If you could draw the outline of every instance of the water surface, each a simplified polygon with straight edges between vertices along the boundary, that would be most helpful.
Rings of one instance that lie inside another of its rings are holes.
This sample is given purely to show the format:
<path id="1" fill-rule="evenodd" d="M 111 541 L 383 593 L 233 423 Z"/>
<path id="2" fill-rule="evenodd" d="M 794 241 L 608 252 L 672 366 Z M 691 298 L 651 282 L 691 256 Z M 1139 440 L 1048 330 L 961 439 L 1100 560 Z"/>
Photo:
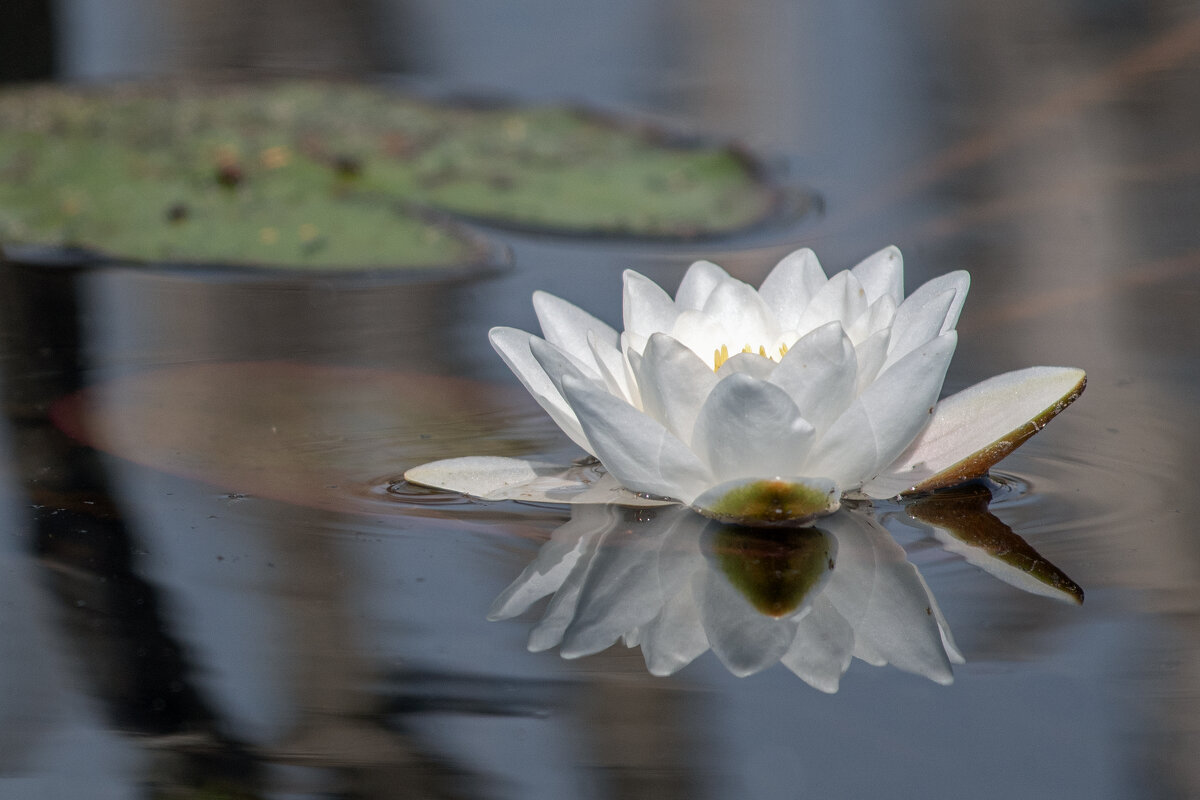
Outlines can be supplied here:
<path id="1" fill-rule="evenodd" d="M 0 797 L 942 797 L 1175 798 L 1199 794 L 1200 548 L 1195 537 L 1200 253 L 1196 80 L 1200 64 L 1200 20 L 1185 6 L 910 3 L 888 10 L 757 1 L 733 25 L 715 4 L 659 3 L 635 38 L 615 5 L 606 25 L 570 33 L 604 54 L 646 47 L 635 61 L 558 59 L 560 88 L 748 141 L 825 198 L 822 216 L 701 245 L 577 241 L 492 232 L 513 250 L 513 269 L 476 280 L 379 282 L 251 280 L 116 268 L 76 271 L 4 268 L 4 528 L 0 558 Z M 671 677 L 650 676 L 638 651 L 619 646 L 575 661 L 525 648 L 537 614 L 488 623 L 489 606 L 569 517 L 567 510 L 437 497 L 395 485 L 406 468 L 432 458 L 483 453 L 573 458 L 571 447 L 519 392 L 485 340 L 491 325 L 536 326 L 528 294 L 544 288 L 617 322 L 620 271 L 632 266 L 673 289 L 690 260 L 707 256 L 754 283 L 790 248 L 811 245 L 831 272 L 893 242 L 905 252 L 909 290 L 933 275 L 965 266 L 974 278 L 946 391 L 1028 364 L 1080 365 L 1090 373 L 1084 398 L 1002 464 L 1002 478 L 1021 489 L 1001 494 L 991 511 L 1087 591 L 1082 607 L 1028 594 L 996 579 L 914 527 L 896 527 L 895 537 L 930 588 L 965 659 L 948 687 L 894 668 L 853 662 L 834 695 L 816 691 L 781 666 L 738 679 L 709 651 Z M 440 28 L 430 76 L 538 94 L 526 50 L 494 74 L 472 25 Z M 524 22 L 491 12 L 488 42 Z M 78 429 L 81 397 L 92 401 L 91 432 Z M 456 26 L 452 12 L 426 25 Z"/>

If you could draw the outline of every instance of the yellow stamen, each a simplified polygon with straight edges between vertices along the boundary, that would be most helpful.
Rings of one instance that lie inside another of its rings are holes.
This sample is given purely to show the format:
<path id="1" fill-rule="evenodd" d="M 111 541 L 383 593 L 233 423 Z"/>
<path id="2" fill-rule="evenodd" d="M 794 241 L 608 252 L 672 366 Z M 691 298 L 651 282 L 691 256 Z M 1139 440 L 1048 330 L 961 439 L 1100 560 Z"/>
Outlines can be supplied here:
<path id="1" fill-rule="evenodd" d="M 714 349 L 714 372 L 720 369 L 721 366 L 728 360 L 729 356 L 727 345 L 723 345 L 718 349 Z"/>
<path id="2" fill-rule="evenodd" d="M 727 345 L 721 345 L 721 347 L 714 349 L 713 362 L 713 368 L 716 372 L 730 357 L 729 350 Z M 767 348 L 763 345 L 757 346 L 757 355 L 777 361 L 781 360 L 786 354 L 789 348 L 785 343 L 778 346 L 778 357 L 769 354 Z M 740 353 L 747 353 L 751 354 L 755 353 L 755 347 L 747 342 L 741 349 Z"/>

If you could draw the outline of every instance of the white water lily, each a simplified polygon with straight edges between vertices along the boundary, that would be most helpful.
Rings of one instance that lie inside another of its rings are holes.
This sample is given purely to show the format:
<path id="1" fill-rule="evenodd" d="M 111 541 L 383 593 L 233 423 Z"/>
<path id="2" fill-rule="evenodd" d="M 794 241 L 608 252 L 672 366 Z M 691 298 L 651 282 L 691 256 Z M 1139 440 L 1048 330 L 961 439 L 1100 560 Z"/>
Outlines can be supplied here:
<path id="1" fill-rule="evenodd" d="M 493 346 L 541 406 L 570 439 L 600 461 L 611 478 L 633 494 L 674 499 L 716 519 L 751 524 L 802 524 L 837 509 L 846 494 L 878 498 L 934 489 L 976 477 L 1042 427 L 1083 391 L 1085 374 L 1074 368 L 1036 367 L 1000 375 L 938 402 L 942 384 L 957 342 L 955 327 L 968 290 L 969 275 L 961 270 L 931 280 L 904 298 L 902 255 L 893 246 L 828 279 L 811 250 L 798 250 L 780 261 L 757 290 L 706 260 L 689 267 L 674 298 L 642 275 L 628 270 L 624 276 L 624 331 L 619 332 L 573 304 L 541 291 L 532 297 L 544 338 L 502 326 L 489 332 Z M 556 497 L 539 496 L 538 485 L 548 480 L 545 468 L 519 479 L 522 461 L 466 458 L 426 465 L 405 474 L 409 481 L 481 496 L 544 499 L 594 498 L 585 480 L 565 478 L 555 481 Z"/>

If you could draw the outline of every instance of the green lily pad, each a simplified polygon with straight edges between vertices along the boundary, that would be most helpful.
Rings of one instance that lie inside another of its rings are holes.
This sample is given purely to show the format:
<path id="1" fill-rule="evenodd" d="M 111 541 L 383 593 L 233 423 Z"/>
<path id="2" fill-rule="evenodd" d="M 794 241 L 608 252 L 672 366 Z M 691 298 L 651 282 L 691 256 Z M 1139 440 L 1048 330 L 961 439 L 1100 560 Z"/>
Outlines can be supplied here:
<path id="1" fill-rule="evenodd" d="M 279 85 L 134 87 L 95 91 L 38 87 L 0 91 L 0 243 L 78 246 L 129 259 L 317 268 L 433 266 L 478 261 L 486 255 L 478 240 L 427 213 L 430 208 L 496 224 L 571 234 L 682 237 L 730 232 L 761 222 L 777 210 L 777 191 L 762 180 L 755 163 L 735 148 L 670 140 L 653 131 L 565 108 L 477 108 L 437 103 L 364 86 L 291 82 Z"/>

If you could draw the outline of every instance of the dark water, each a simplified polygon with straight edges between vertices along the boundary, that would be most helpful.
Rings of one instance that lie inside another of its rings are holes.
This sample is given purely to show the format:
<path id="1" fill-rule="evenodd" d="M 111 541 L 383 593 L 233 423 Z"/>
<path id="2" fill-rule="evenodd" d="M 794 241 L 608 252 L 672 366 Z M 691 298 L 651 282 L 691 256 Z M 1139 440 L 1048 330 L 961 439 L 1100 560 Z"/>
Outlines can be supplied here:
<path id="1" fill-rule="evenodd" d="M 3 269 L 4 468 L 0 567 L 0 797 L 262 797 L 765 798 L 772 797 L 1172 798 L 1200 796 L 1200 540 L 1196 534 L 1200 316 L 1200 8 L 1169 3 L 817 4 L 757 1 L 732 14 L 722 3 L 616 4 L 585 26 L 546 4 L 453 4 L 425 14 L 428 78 L 625 106 L 747 141 L 824 197 L 825 213 L 787 227 L 700 245 L 638 245 L 496 234 L 513 249 L 514 269 L 488 279 L 414 282 L 263 281 L 128 270 Z M 811 245 L 831 272 L 893 242 L 905 252 L 909 289 L 937 273 L 968 267 L 974 278 L 946 391 L 1028 364 L 1077 365 L 1090 373 L 1084 397 L 1005 463 L 994 514 L 1087 590 L 1082 607 L 1031 595 L 998 580 L 911 526 L 893 532 L 930 588 L 965 659 L 948 687 L 897 669 L 853 661 L 836 694 L 818 693 L 781 666 L 738 679 L 710 651 L 670 678 L 649 675 L 638 650 L 617 647 L 573 661 L 525 648 L 537 615 L 488 623 L 488 608 L 570 515 L 563 509 L 469 502 L 392 486 L 406 468 L 434 458 L 485 453 L 571 458 L 570 446 L 517 390 L 485 340 L 490 325 L 536 326 L 528 294 L 545 288 L 616 322 L 620 271 L 631 266 L 672 287 L 693 257 L 712 258 L 753 283 L 788 249 Z M 532 36 L 517 11 L 538 7 L 553 80 L 537 46 L 507 48 Z"/>

